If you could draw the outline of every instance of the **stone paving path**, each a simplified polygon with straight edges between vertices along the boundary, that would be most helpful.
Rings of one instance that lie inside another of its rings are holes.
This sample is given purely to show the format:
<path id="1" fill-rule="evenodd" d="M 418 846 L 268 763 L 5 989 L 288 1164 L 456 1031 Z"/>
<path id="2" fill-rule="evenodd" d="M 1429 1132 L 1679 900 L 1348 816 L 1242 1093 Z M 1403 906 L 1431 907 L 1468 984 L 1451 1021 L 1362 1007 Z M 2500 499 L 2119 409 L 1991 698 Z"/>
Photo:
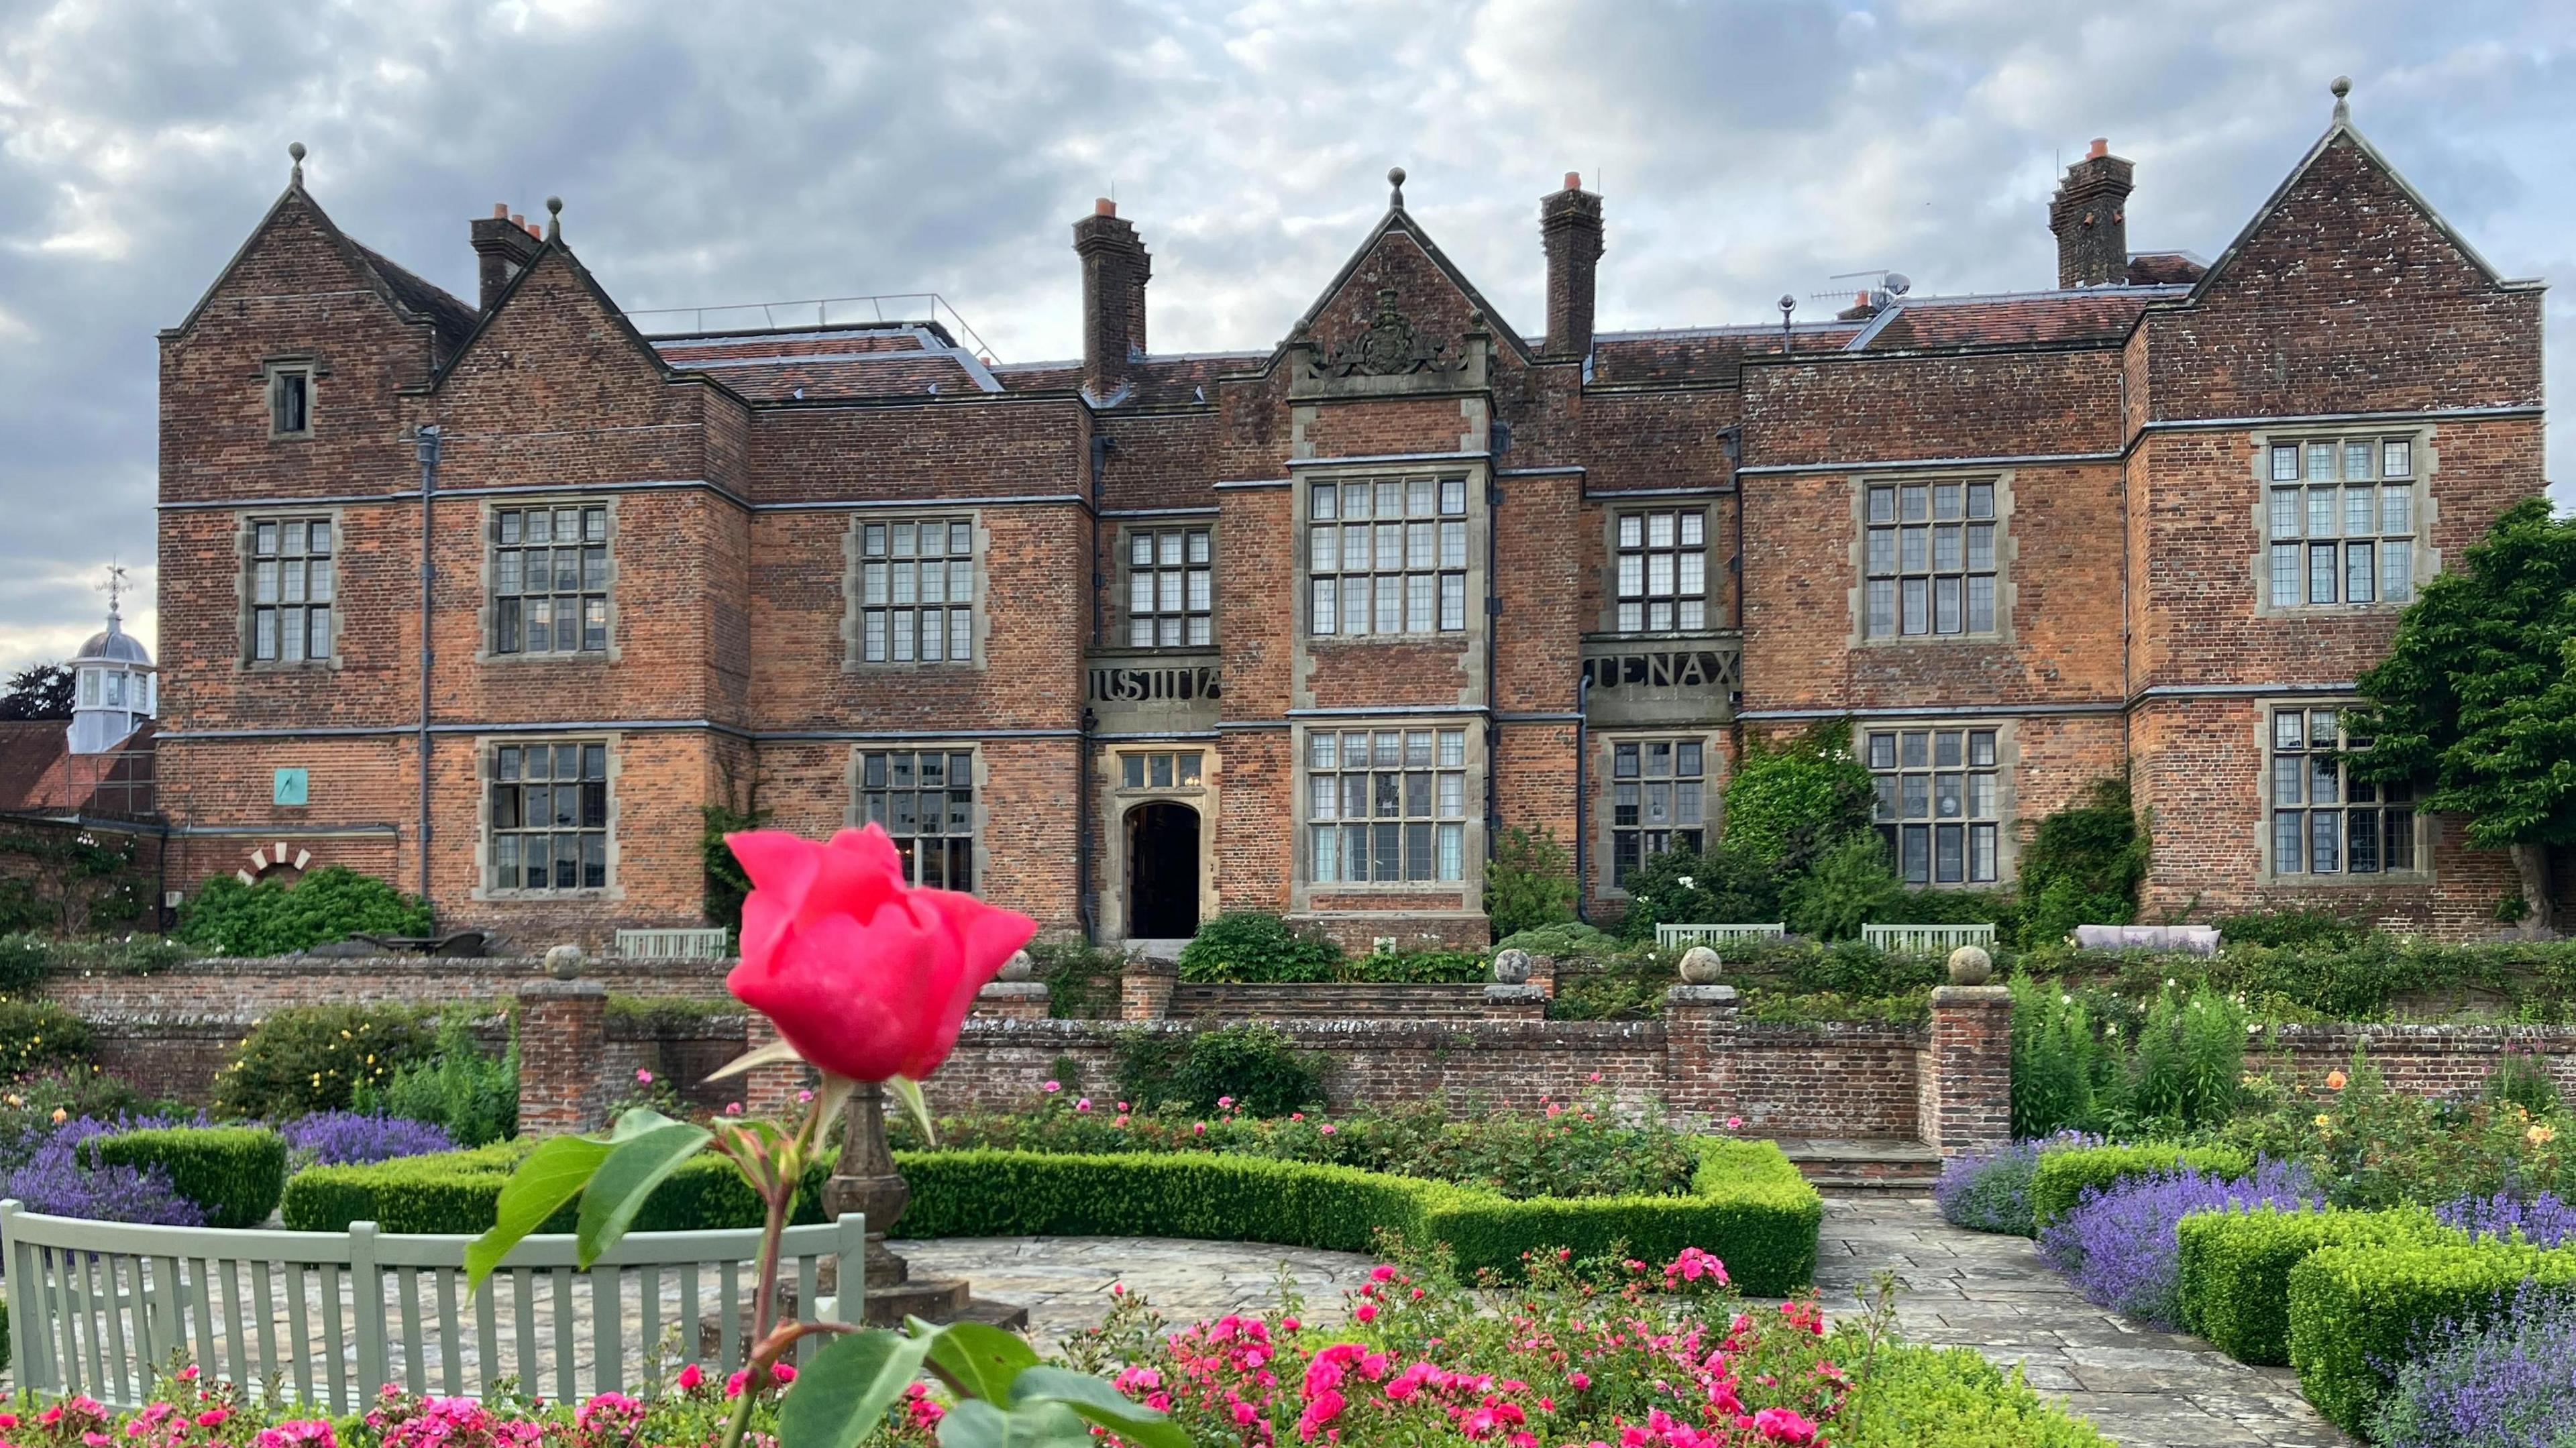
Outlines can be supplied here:
<path id="1" fill-rule="evenodd" d="M 1909 1341 L 1975 1347 L 2000 1364 L 2024 1363 L 2030 1383 L 2090 1419 L 2124 1448 L 2180 1448 L 2251 1444 L 2271 1448 L 2342 1448 L 2352 1442 L 2307 1407 L 2289 1371 L 2240 1365 L 2196 1338 L 2160 1332 L 2083 1301 L 2022 1239 L 1965 1232 L 1941 1222 L 1928 1197 L 1890 1196 L 1828 1199 L 1817 1277 L 1827 1306 L 1847 1308 L 1880 1269 L 1898 1273 L 1900 1324 Z M 1134 1238 L 992 1238 L 898 1243 L 918 1273 L 970 1276 L 979 1295 L 1029 1306 L 1032 1330 L 1044 1348 L 1072 1329 L 1099 1324 L 1108 1309 L 1110 1283 L 1124 1281 L 1175 1323 L 1265 1306 L 1272 1300 L 1276 1264 L 1285 1262 L 1306 1296 L 1309 1321 L 1341 1321 L 1341 1290 L 1361 1282 L 1373 1259 L 1358 1255 L 1269 1246 Z"/>

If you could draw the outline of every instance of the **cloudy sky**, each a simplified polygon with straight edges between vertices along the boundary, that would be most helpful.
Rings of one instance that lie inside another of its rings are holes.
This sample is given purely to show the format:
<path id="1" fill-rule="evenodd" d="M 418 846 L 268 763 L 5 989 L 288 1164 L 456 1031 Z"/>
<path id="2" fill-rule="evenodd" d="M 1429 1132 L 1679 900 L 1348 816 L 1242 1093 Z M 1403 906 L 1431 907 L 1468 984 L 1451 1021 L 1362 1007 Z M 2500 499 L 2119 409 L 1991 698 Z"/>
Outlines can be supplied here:
<path id="1" fill-rule="evenodd" d="M 2356 122 L 2508 275 L 2549 276 L 2553 378 L 2576 353 L 2576 203 L 2563 169 L 2576 148 L 2576 6 L 2444 0 L 1851 0 L 1690 5 L 1652 0 L 1295 4 L 1295 0 L 763 5 L 587 0 L 298 4 L 0 0 L 0 669 L 67 654 L 103 612 L 94 586 L 112 557 L 132 566 L 148 598 L 128 618 L 149 639 L 155 481 L 155 330 L 178 322 L 286 181 L 288 141 L 307 143 L 309 187 L 344 229 L 470 299 L 469 218 L 563 195 L 567 239 L 630 310 L 936 290 L 1006 362 L 1078 356 L 1079 283 L 1067 225 L 1112 191 L 1155 251 L 1152 334 L 1157 351 L 1264 347 L 1278 338 L 1383 207 L 1387 166 L 1408 168 L 1407 201 L 1513 325 L 1543 326 L 1536 200 L 1572 168 L 1607 197 L 1603 328 L 1765 320 L 1781 292 L 1822 299 L 1837 273 L 1892 266 L 1929 294 L 2028 289 L 2054 280 L 2043 209 L 2058 166 L 2099 135 L 2139 165 L 2130 241 L 2215 255 L 2328 122 L 2330 78 L 2351 74 Z M 2551 428 L 2561 503 L 2576 503 L 2576 412 Z"/>

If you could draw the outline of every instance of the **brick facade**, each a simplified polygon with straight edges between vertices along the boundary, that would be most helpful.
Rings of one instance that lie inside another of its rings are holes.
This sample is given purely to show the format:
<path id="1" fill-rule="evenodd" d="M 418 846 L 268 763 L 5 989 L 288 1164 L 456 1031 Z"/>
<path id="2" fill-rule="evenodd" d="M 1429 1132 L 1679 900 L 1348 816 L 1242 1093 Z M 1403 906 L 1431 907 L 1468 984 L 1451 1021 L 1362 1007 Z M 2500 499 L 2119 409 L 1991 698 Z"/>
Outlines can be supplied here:
<path id="1" fill-rule="evenodd" d="M 479 219 L 477 303 L 462 302 L 345 237 L 297 179 L 161 350 L 162 794 L 174 886 L 224 872 L 275 841 L 431 891 L 443 928 L 485 927 L 522 949 L 701 920 L 700 805 L 753 806 L 811 836 L 881 812 L 982 893 L 1059 929 L 1135 938 L 1148 895 L 1202 918 L 1226 907 L 1284 911 L 1348 943 L 1483 940 L 1481 862 L 1501 828 L 1544 825 L 1582 853 L 1587 901 L 1614 909 L 1619 854 L 1718 826 L 1715 803 L 1742 732 L 1852 715 L 1872 727 L 1993 728 L 2001 741 L 1998 885 L 2037 818 L 2126 770 L 2156 839 L 2147 910 L 2205 914 L 2271 902 L 2361 906 L 2446 935 L 2478 931 L 2513 872 L 2445 821 L 2420 822 L 2414 870 L 2290 874 L 2270 852 L 2268 710 L 2337 699 L 2386 644 L 2399 604 L 2271 598 L 2265 510 L 2273 445 L 2405 439 L 2416 579 L 2454 558 L 2504 506 L 2541 490 L 2540 289 L 2499 278 L 2340 116 L 2216 262 L 2124 251 L 2132 167 L 2104 149 L 2078 163 L 2054 208 L 2060 289 L 1989 298 L 1886 297 L 1829 321 L 1614 333 L 1593 326 L 1603 206 L 1573 180 L 1541 206 L 1549 275 L 1544 336 L 1514 331 L 1396 200 L 1276 348 L 1202 357 L 1146 350 L 1146 245 L 1106 202 L 1075 229 L 1086 307 L 1082 361 L 992 366 L 925 321 L 643 336 L 562 239 Z M 338 555 L 329 658 L 260 660 L 247 624 L 259 518 L 330 517 Z M 1992 567 L 1925 561 L 1920 634 L 1896 623 L 1914 595 L 1891 576 L 1880 637 L 1871 498 L 1948 499 L 1961 484 L 1992 490 Z M 605 778 L 535 796 L 560 814 L 544 888 L 499 880 L 503 753 L 544 743 L 604 748 Z M 569 608 L 539 648 L 502 584 L 502 515 L 543 508 L 601 535 L 552 549 L 545 589 Z M 1626 820 L 1624 760 L 1660 740 L 1701 752 L 1699 819 Z M 311 435 L 272 437 L 262 378 L 280 365 L 313 371 Z M 1139 572 L 1150 616 L 1201 614 L 1207 636 L 1137 644 Z M 1205 530 L 1207 555 L 1133 562 L 1136 537 Z M 309 770 L 308 803 L 270 804 L 274 769 Z M 1897 1123 L 1912 1101 L 1852 1108 Z M 423 550 L 430 685 L 422 689 Z M 420 438 L 439 444 L 426 497 Z M 1329 751 L 1345 781 L 1309 780 Z"/>

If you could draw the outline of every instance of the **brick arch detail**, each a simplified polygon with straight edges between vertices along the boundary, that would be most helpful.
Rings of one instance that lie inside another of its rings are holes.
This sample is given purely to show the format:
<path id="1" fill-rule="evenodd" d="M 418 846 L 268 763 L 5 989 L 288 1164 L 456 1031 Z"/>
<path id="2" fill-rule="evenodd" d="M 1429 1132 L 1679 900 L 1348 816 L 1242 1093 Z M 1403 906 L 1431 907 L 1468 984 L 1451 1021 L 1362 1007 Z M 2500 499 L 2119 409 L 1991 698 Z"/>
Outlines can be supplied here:
<path id="1" fill-rule="evenodd" d="M 273 868 L 290 868 L 300 873 L 310 868 L 313 858 L 309 851 L 293 847 L 283 841 L 253 847 L 247 868 L 237 869 L 236 876 L 244 885 L 250 885 Z"/>

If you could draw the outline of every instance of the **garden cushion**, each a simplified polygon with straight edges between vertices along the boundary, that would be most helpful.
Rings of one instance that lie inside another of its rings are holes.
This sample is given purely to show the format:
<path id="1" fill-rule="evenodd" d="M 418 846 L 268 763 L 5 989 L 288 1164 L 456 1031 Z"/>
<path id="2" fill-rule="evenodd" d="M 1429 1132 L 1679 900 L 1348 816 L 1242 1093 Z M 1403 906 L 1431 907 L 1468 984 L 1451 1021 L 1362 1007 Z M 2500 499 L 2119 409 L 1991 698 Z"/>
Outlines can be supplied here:
<path id="1" fill-rule="evenodd" d="M 1773 1143 L 1712 1140 L 1698 1143 L 1702 1161 L 1689 1196 L 1511 1199 L 1479 1188 L 1320 1164 L 1196 1153 L 1074 1155 L 984 1150 L 896 1153 L 913 1193 L 910 1208 L 894 1230 L 899 1236 L 1126 1235 L 1238 1240 L 1366 1253 L 1382 1228 L 1418 1244 L 1446 1242 L 1462 1271 L 1515 1268 L 1526 1251 L 1563 1247 L 1591 1257 L 1622 1243 L 1635 1256 L 1662 1261 L 1696 1245 L 1723 1258 L 1737 1286 L 1754 1295 L 1783 1295 L 1812 1279 L 1822 1201 Z"/>

